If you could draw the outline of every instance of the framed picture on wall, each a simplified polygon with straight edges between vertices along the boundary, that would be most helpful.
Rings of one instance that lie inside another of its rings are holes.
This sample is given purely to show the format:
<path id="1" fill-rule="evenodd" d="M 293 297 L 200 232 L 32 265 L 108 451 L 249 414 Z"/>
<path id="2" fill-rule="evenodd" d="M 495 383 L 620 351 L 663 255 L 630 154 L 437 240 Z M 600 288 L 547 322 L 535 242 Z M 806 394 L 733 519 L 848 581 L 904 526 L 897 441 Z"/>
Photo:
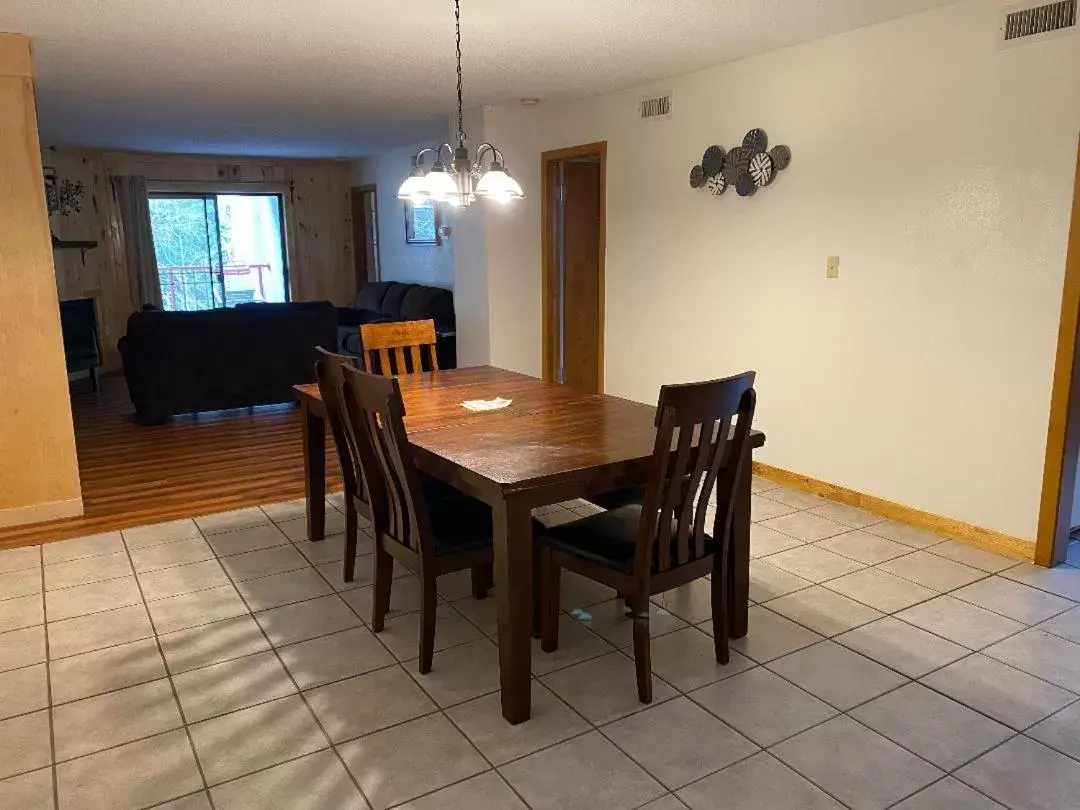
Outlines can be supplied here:
<path id="1" fill-rule="evenodd" d="M 439 228 L 439 215 L 437 207 L 432 200 L 421 203 L 404 202 L 406 243 L 410 244 L 425 245 L 440 245 Z"/>

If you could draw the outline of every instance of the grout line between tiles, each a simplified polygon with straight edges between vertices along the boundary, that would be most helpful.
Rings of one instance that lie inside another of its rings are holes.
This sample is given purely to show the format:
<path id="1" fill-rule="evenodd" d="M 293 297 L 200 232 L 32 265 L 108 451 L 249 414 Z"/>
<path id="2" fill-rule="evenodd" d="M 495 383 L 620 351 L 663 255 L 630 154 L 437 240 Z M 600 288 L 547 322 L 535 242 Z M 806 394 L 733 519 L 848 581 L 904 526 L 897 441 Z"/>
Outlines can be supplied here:
<path id="1" fill-rule="evenodd" d="M 46 691 L 49 735 L 50 769 L 54 807 L 59 808 L 60 804 L 58 786 L 56 746 L 53 705 L 53 698 L 51 672 L 51 656 L 50 641 L 48 628 L 47 604 L 44 577 L 44 567 L 42 551 L 38 545 L 38 552 L 42 585 L 41 599 L 42 603 L 42 630 L 44 639 Z"/>
<path id="2" fill-rule="evenodd" d="M 279 665 L 289 679 L 303 704 L 309 716 L 316 725 L 323 736 L 329 748 L 333 753 L 349 779 L 356 788 L 369 810 L 372 806 L 371 802 L 360 786 L 359 781 L 348 766 L 342 755 L 336 746 L 331 736 L 314 710 L 308 700 L 307 696 L 301 688 L 291 671 L 287 667 L 278 650 L 271 642 L 264 628 L 256 621 L 255 623 L 261 633 L 268 644 Z M 244 596 L 226 569 L 225 574 L 239 594 L 241 600 L 248 609 L 248 610 L 254 621 L 254 612 Z M 376 636 L 375 639 L 378 644 L 384 648 L 391 657 L 396 658 L 393 654 Z M 197 760 L 199 756 L 197 751 L 194 752 Z M 309 565 L 311 568 L 321 575 L 314 567 Z M 274 763 L 273 767 L 283 763 Z M 334 589 L 334 593 L 339 593 Z M 245 776 L 250 774 L 242 774 Z M 194 751 L 193 743 L 192 747 Z"/>
<path id="3" fill-rule="evenodd" d="M 154 638 L 160 658 L 165 668 L 167 678 L 172 695 L 191 754 L 195 762 L 198 773 L 212 810 L 215 810 L 215 805 L 212 797 L 209 793 L 207 780 L 202 765 L 195 747 L 184 709 L 172 678 L 169 674 L 168 663 L 158 635 L 151 619 L 151 628 L 154 632 Z M 148 620 L 150 615 L 149 609 L 141 581 L 136 575 L 136 583 Z M 124 545 L 128 556 L 129 564 L 133 566 L 130 557 L 131 552 L 125 541 Z"/>

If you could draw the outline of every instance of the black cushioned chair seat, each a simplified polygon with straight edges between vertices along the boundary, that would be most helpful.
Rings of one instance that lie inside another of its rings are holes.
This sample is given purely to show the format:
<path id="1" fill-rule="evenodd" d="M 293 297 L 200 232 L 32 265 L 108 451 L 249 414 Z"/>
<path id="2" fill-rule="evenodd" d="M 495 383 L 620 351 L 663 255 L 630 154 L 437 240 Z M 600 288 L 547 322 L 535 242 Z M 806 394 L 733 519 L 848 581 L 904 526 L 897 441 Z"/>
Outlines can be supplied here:
<path id="1" fill-rule="evenodd" d="M 634 504 L 603 512 L 542 530 L 538 539 L 550 547 L 625 573 L 632 573 L 637 535 L 642 509 L 641 504 Z M 673 541 L 671 567 L 677 567 L 677 546 Z M 705 535 L 706 554 L 712 550 L 713 540 L 709 535 Z M 654 553 L 653 566 L 654 573 L 657 568 Z"/>
<path id="2" fill-rule="evenodd" d="M 444 497 L 428 501 L 428 512 L 431 529 L 435 539 L 435 555 L 451 554 L 492 545 L 492 509 L 485 503 L 459 493 L 457 497 Z"/>
<path id="3" fill-rule="evenodd" d="M 585 499 L 607 510 L 612 510 L 631 505 L 639 505 L 644 501 L 645 487 L 630 487 L 596 495 L 590 495 Z"/>

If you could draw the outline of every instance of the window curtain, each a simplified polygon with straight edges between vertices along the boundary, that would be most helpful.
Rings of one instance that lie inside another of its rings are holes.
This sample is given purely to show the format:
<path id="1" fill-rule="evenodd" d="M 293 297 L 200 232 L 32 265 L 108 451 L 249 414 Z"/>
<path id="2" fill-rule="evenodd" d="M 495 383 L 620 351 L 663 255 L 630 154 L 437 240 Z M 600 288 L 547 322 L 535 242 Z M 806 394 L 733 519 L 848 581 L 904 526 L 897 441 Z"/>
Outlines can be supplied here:
<path id="1" fill-rule="evenodd" d="M 162 305 L 160 282 L 151 226 L 146 179 L 143 175 L 113 176 L 112 181 L 118 205 L 123 229 L 127 268 L 132 299 L 138 308 L 149 304 L 160 309 Z"/>

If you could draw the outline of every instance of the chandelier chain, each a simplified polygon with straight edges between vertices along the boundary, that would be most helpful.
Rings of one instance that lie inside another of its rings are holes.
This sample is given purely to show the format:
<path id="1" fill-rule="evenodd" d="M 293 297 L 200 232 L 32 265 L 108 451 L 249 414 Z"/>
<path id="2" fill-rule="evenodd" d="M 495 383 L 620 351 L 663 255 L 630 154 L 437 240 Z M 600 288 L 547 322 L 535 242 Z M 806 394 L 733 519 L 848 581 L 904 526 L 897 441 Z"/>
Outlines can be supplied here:
<path id="1" fill-rule="evenodd" d="M 466 135 L 463 128 L 463 89 L 462 66 L 461 35 L 460 10 L 460 0 L 455 0 L 456 47 L 457 73 L 457 100 L 458 122 L 458 130 L 457 134 L 459 145 L 463 145 L 466 139 Z"/>

